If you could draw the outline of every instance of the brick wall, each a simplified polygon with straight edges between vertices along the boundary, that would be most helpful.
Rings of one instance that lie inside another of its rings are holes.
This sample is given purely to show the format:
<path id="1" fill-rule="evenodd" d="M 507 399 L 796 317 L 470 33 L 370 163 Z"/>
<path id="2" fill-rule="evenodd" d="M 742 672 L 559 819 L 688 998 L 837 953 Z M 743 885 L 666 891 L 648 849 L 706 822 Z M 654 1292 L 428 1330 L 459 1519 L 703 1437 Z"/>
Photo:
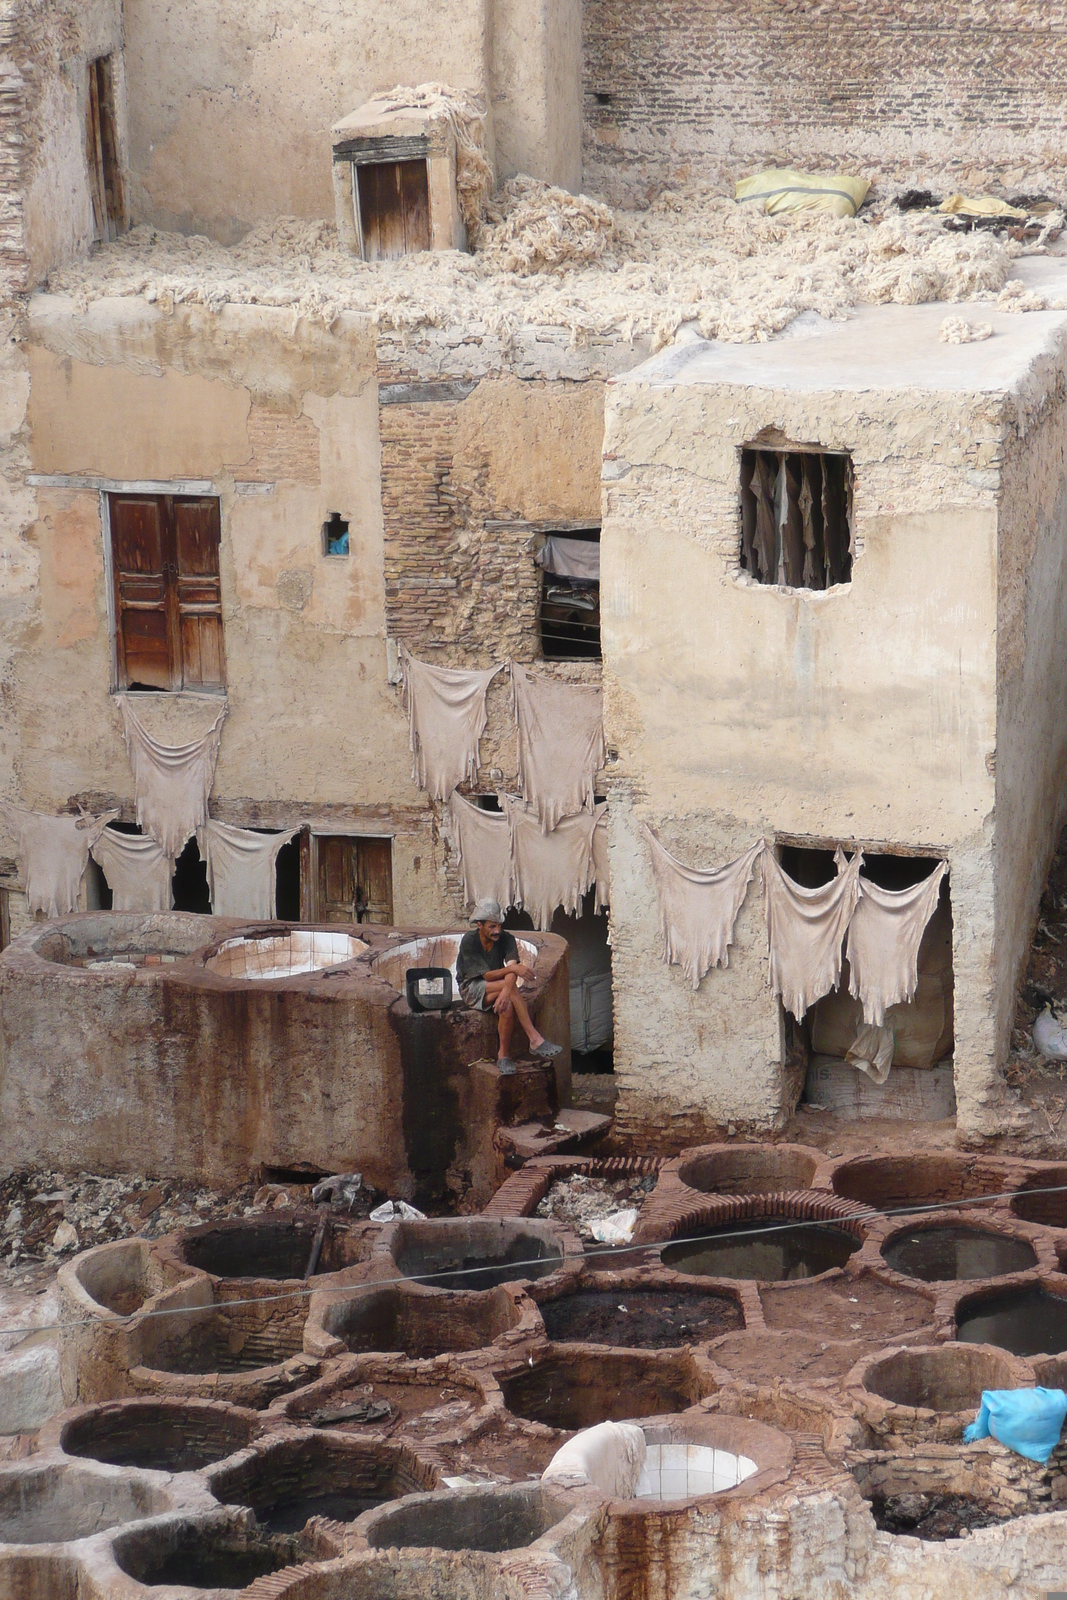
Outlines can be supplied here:
<path id="1" fill-rule="evenodd" d="M 585 186 L 592 192 L 640 192 L 646 185 L 686 176 L 730 179 L 776 157 L 817 167 L 842 162 L 886 185 L 999 183 L 1011 189 L 1067 193 L 1064 107 L 1067 102 L 1067 5 L 1018 0 L 952 0 L 938 7 L 913 0 L 585 0 Z"/>
<path id="2" fill-rule="evenodd" d="M 0 303 L 25 287 L 27 261 L 24 247 L 21 182 L 22 177 L 23 125 L 26 114 L 26 84 L 19 60 L 19 7 L 17 3 L 0 5 Z"/>

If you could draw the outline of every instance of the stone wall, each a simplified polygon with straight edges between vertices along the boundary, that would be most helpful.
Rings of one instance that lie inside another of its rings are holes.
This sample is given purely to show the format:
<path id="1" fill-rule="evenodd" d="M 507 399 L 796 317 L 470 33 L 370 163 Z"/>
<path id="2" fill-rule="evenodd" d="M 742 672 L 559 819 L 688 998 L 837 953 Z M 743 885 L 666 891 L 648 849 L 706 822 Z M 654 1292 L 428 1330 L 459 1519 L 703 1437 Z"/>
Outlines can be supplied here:
<path id="1" fill-rule="evenodd" d="M 980 0 L 957 0 L 934 8 L 918 0 L 743 0 L 586 0 L 584 11 L 585 184 L 591 192 L 634 192 L 667 179 L 736 177 L 763 164 L 793 164 L 825 170 L 836 163 L 863 172 L 888 188 L 943 184 L 966 189 L 977 183 L 1003 184 L 1010 191 L 1067 190 L 1061 109 L 1067 90 L 1067 6 L 1012 0 L 992 8 Z"/>

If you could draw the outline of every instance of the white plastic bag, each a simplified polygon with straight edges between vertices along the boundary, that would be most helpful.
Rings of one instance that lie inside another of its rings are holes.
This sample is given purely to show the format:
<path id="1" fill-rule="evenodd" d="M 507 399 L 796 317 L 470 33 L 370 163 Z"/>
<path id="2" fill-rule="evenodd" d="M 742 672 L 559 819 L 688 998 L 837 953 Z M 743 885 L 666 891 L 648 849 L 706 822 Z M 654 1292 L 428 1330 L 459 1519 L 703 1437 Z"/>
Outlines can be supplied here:
<path id="1" fill-rule="evenodd" d="M 628 1208 L 614 1213 L 605 1218 L 591 1223 L 590 1230 L 594 1240 L 608 1245 L 625 1244 L 631 1241 L 638 1214 L 637 1208 Z"/>
<path id="2" fill-rule="evenodd" d="M 380 1223 L 388 1223 L 396 1220 L 407 1221 L 425 1220 L 425 1214 L 416 1208 L 401 1200 L 396 1202 L 387 1201 L 370 1212 L 370 1220 Z"/>

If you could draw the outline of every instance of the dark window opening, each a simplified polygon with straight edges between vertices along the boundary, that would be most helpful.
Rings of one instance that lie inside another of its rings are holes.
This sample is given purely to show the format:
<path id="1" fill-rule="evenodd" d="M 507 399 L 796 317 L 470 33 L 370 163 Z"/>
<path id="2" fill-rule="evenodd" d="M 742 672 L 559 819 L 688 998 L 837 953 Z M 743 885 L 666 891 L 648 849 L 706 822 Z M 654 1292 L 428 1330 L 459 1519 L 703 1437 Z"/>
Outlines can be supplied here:
<path id="1" fill-rule="evenodd" d="M 349 556 L 349 522 L 341 517 L 338 512 L 331 512 L 327 520 L 322 527 L 323 550 L 325 555 L 338 556 Z"/>
<path id="2" fill-rule="evenodd" d="M 613 101 L 613 96 L 612 92 L 606 91 L 594 91 L 594 99 L 598 105 L 610 105 Z"/>
<path id="3" fill-rule="evenodd" d="M 546 659 L 601 659 L 599 553 L 600 529 L 585 529 L 547 536 L 535 559 L 542 568 L 540 611 L 541 654 Z"/>
<path id="4" fill-rule="evenodd" d="M 331 923 L 367 923 L 393 926 L 392 838 L 307 834 L 300 840 L 301 915 L 303 920 Z"/>
<path id="5" fill-rule="evenodd" d="M 125 229 L 125 201 L 117 134 L 112 57 L 106 56 L 89 63 L 86 111 L 86 155 L 93 216 L 94 239 L 101 241 L 113 240 Z"/>
<path id="6" fill-rule="evenodd" d="M 195 837 L 189 839 L 176 861 L 172 884 L 173 910 L 208 915 L 211 911 L 211 905 L 206 866 L 201 857 Z"/>
<path id="7" fill-rule="evenodd" d="M 431 241 L 427 161 L 423 159 L 378 163 L 360 163 L 354 167 L 354 179 L 364 258 L 369 261 L 395 259 L 404 255 L 429 250 Z"/>
<path id="8" fill-rule="evenodd" d="M 220 532 L 219 501 L 213 497 L 108 494 L 116 632 L 117 685 L 120 689 L 177 691 L 191 687 L 224 688 L 225 681 L 219 558 Z"/>
<path id="9" fill-rule="evenodd" d="M 482 810 L 495 813 L 501 813 L 502 807 L 498 796 L 495 792 L 485 794 L 477 794 L 470 797 L 477 805 Z"/>
<path id="10" fill-rule="evenodd" d="M 741 458 L 741 566 L 762 584 L 821 590 L 850 580 L 852 565 L 853 470 L 850 456 L 809 450 L 795 451 L 744 449 Z"/>
<path id="11" fill-rule="evenodd" d="M 5 889 L 0 889 L 0 950 L 4 949 L 10 942 L 10 922 L 9 891 Z"/>
<path id="12" fill-rule="evenodd" d="M 299 835 L 281 847 L 276 855 L 276 915 L 280 920 L 298 922 L 301 916 L 300 897 L 300 840 Z"/>
<path id="13" fill-rule="evenodd" d="M 113 909 L 113 894 L 101 867 L 91 856 L 87 864 L 85 883 L 86 889 L 86 906 L 88 911 Z"/>

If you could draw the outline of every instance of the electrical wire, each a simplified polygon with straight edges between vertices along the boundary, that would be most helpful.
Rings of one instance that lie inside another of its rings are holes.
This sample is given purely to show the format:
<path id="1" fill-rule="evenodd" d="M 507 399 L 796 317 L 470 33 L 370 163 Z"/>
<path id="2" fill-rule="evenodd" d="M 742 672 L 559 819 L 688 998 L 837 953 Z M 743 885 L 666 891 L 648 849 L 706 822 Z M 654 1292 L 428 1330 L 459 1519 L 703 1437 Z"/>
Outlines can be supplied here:
<path id="1" fill-rule="evenodd" d="M 98 1316 L 24 1327 L 0 1327 L 0 1336 L 61 1332 L 75 1328 L 175 1316 L 305 1299 L 316 1293 L 336 1294 L 361 1292 L 463 1276 L 502 1271 L 499 1262 L 479 1267 L 464 1266 L 414 1275 L 375 1279 L 348 1285 L 303 1287 L 261 1296 L 215 1301 L 203 1306 L 166 1307 L 122 1316 L 111 1312 L 109 1319 Z M 743 1239 L 748 1241 L 761 1235 L 813 1227 L 860 1224 L 873 1219 L 925 1215 L 945 1211 L 960 1211 L 1006 1199 L 1044 1195 L 1067 1194 L 1067 1185 L 996 1192 L 966 1199 L 880 1209 L 871 1206 L 855 1214 L 836 1217 L 787 1219 L 758 1229 L 748 1226 L 736 1233 L 715 1231 L 716 1242 Z M 617 1260 L 621 1254 L 647 1252 L 664 1246 L 706 1242 L 707 1233 L 686 1236 L 673 1236 L 620 1246 L 608 1246 L 586 1251 L 580 1256 L 562 1258 L 560 1266 L 605 1255 Z M 517 1282 L 524 1267 L 544 1266 L 544 1257 L 508 1263 L 508 1270 L 514 1269 Z M 527 1216 L 506 1219 L 521 1222 L 546 1220 Z M 825 1191 L 828 1200 L 844 1198 Z M 172 1287 L 185 1287 L 189 1279 Z M 809 1191 L 817 1195 L 824 1191 Z"/>

